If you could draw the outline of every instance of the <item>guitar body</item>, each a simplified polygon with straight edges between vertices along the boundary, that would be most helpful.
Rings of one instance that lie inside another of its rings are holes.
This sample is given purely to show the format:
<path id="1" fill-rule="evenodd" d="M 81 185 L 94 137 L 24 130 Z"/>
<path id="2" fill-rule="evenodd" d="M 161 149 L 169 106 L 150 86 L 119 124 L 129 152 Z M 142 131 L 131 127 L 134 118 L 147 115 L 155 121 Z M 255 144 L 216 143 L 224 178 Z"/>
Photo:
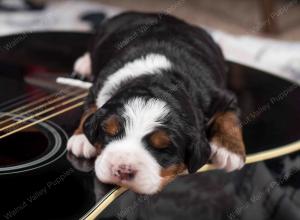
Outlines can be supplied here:
<path id="1" fill-rule="evenodd" d="M 78 159 L 66 153 L 66 140 L 78 124 L 82 108 L 78 107 L 54 118 L 50 121 L 43 122 L 1 139 L 0 144 L 0 219 L 79 219 L 95 206 L 98 201 L 111 190 L 113 186 L 105 186 L 96 182 L 93 173 L 93 161 L 86 161 Z M 1 126 L 7 126 L 22 119 L 15 116 L 19 113 L 36 108 L 36 110 L 25 114 L 24 118 L 29 117 L 58 103 L 80 95 L 86 91 L 78 90 L 75 94 L 72 88 L 65 91 L 66 87 L 57 86 L 54 79 L 63 72 L 70 72 L 73 60 L 86 50 L 89 35 L 78 34 L 73 35 L 63 34 L 42 34 L 32 35 L 9 51 L 2 51 L 1 56 L 0 80 L 1 96 L 1 121 L 7 120 Z M 43 117 L 59 110 L 55 110 L 31 119 L 31 123 Z M 1 46 L 17 37 L 12 36 L 8 38 L 2 38 Z M 79 38 L 80 42 L 68 48 L 65 42 L 78 42 Z M 5 131 L 19 128 L 24 123 L 20 123 L 15 126 L 6 129 Z M 52 37 L 56 38 L 57 44 L 51 45 Z M 59 60 L 49 59 L 52 55 Z M 59 73 L 51 75 L 46 71 Z M 38 103 L 30 105 L 38 100 L 43 100 Z M 81 100 L 76 100 L 69 105 L 76 103 Z M 24 108 L 14 112 L 15 108 Z M 10 117 L 14 120 L 7 121 Z M 73 92 L 73 96 L 67 96 Z M 0 134 L 6 134 L 3 130 Z M 58 109 L 63 110 L 64 106 Z"/>
<path id="2" fill-rule="evenodd" d="M 294 150 L 287 150 L 286 146 L 299 147 L 300 127 L 300 89 L 297 85 L 263 72 L 229 62 L 230 72 L 228 83 L 230 89 L 237 93 L 242 111 L 242 125 L 248 154 L 259 154 L 267 150 L 275 150 L 267 157 L 262 154 L 240 171 L 228 174 L 222 171 L 212 171 L 179 177 L 156 196 L 144 196 L 118 189 L 114 186 L 102 184 L 95 177 L 93 169 L 93 160 L 79 159 L 66 152 L 66 141 L 78 124 L 82 112 L 81 105 L 87 90 L 60 85 L 55 82 L 56 77 L 72 72 L 73 61 L 87 50 L 92 34 L 74 33 L 52 33 L 29 34 L 19 42 L 17 35 L 0 38 L 0 45 L 7 45 L 11 42 L 17 42 L 9 48 L 1 46 L 0 53 L 0 219 L 142 219 L 253 219 L 300 219 L 300 191 L 299 156 Z M 282 156 L 276 150 L 281 150 Z"/>

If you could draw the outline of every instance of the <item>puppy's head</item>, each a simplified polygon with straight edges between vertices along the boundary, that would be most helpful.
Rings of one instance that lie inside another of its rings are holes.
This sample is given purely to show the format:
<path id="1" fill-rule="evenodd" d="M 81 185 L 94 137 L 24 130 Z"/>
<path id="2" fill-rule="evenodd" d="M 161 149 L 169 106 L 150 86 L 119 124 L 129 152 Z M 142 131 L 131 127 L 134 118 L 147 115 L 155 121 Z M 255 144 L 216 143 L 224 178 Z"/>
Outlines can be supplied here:
<path id="1" fill-rule="evenodd" d="M 84 125 L 84 131 L 87 137 L 92 144 L 97 147 L 100 153 L 95 162 L 95 172 L 100 181 L 107 183 L 111 183 L 128 187 L 134 191 L 145 194 L 152 194 L 158 191 L 178 174 L 187 168 L 189 172 L 194 172 L 207 162 L 209 155 L 209 147 L 204 133 L 198 132 L 197 126 L 195 120 L 191 123 L 187 123 L 182 113 L 175 111 L 163 101 L 156 99 L 132 98 L 123 103 L 107 104 L 105 105 L 87 119 Z"/>

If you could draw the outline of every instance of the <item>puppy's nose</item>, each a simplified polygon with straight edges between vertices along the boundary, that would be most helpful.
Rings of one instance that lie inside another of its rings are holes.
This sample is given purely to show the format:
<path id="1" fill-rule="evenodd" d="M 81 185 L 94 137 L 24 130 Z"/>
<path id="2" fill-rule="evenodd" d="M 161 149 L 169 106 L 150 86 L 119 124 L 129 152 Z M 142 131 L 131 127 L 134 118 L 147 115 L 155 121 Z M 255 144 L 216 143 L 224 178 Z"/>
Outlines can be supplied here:
<path id="1" fill-rule="evenodd" d="M 133 168 L 129 165 L 122 164 L 118 166 L 114 173 L 114 175 L 118 177 L 121 180 L 131 180 L 135 177 L 136 171 L 137 170 L 131 169 Z"/>

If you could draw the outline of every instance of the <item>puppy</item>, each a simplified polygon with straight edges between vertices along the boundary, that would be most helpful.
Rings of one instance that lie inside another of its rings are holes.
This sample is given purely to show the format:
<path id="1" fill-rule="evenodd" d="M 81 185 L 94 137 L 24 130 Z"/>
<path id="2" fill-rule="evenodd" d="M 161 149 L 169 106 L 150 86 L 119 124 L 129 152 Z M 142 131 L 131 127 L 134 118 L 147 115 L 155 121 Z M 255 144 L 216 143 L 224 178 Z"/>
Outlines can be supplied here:
<path id="1" fill-rule="evenodd" d="M 101 27 L 90 52 L 76 61 L 74 70 L 83 75 L 93 75 L 94 81 L 85 103 L 85 110 L 78 128 L 68 142 L 67 149 L 77 156 L 87 158 L 96 157 L 95 166 L 95 173 L 100 181 L 125 186 L 139 193 L 148 194 L 156 193 L 179 173 L 186 170 L 190 173 L 194 173 L 210 160 L 217 167 L 231 171 L 243 168 L 245 160 L 245 149 L 239 124 L 237 102 L 235 96 L 226 90 L 225 63 L 220 49 L 205 30 L 188 24 L 169 15 L 127 12 L 106 21 Z"/>

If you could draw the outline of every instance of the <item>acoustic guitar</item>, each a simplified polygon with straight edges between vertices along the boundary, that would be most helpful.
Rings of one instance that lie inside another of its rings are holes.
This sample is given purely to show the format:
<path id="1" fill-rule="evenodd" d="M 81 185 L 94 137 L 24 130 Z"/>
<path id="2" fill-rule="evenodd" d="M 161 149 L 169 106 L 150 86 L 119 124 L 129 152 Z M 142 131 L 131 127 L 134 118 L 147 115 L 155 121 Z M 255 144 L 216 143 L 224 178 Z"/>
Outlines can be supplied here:
<path id="1" fill-rule="evenodd" d="M 58 77 L 69 77 L 75 59 L 85 52 L 92 37 L 93 33 L 55 32 L 42 32 L 0 37 L 0 219 L 166 219 L 203 219 L 207 220 L 230 219 L 300 219 L 300 159 L 298 151 L 300 147 L 300 90 L 298 84 L 276 77 L 271 74 L 228 61 L 229 70 L 228 87 L 237 94 L 242 111 L 242 124 L 247 150 L 247 165 L 240 171 L 229 173 L 215 169 L 207 164 L 196 174 L 181 176 L 171 183 L 161 192 L 153 196 L 138 195 L 124 188 L 103 184 L 96 179 L 93 169 L 93 160 L 79 159 L 66 152 L 66 141 L 78 124 L 84 99 L 88 90 L 72 86 L 63 85 L 56 82 Z"/>

